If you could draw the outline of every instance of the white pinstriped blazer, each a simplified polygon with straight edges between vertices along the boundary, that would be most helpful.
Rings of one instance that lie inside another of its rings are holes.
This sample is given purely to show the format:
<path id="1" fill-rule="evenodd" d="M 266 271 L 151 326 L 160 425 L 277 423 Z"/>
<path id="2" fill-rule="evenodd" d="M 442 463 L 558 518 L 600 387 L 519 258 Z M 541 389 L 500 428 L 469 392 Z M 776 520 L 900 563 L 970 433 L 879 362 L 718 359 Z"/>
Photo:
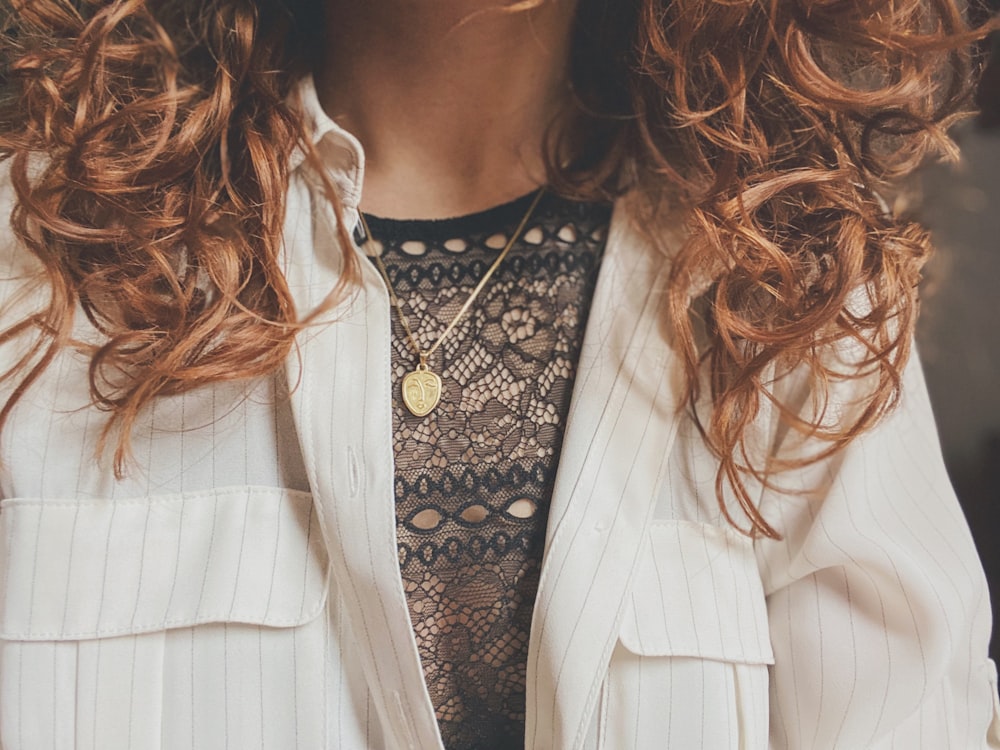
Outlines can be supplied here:
<path id="1" fill-rule="evenodd" d="M 88 405 L 86 357 L 65 351 L 18 406 L 0 444 L 0 746 L 3 750 L 438 749 L 442 747 L 416 649 L 395 554 L 389 382 L 390 304 L 377 274 L 365 262 L 363 286 L 322 325 L 307 331 L 284 374 L 249 385 L 219 385 L 157 403 L 134 434 L 139 466 L 120 482 L 93 451 L 102 416 Z M 535 750 L 693 750 L 805 748 L 1000 748 L 995 669 L 986 656 L 990 617 L 984 578 L 967 527 L 946 478 L 919 367 L 908 368 L 904 402 L 890 418 L 838 456 L 788 480 L 816 488 L 809 496 L 762 491 L 761 506 L 784 539 L 755 541 L 736 532 L 720 517 L 713 489 L 715 465 L 688 418 L 675 412 L 678 382 L 675 359 L 661 329 L 663 261 L 637 236 L 625 204 L 616 209 L 587 329 L 552 504 L 529 651 L 525 747 Z M 299 165 L 289 184 L 285 271 L 303 313 L 319 304 L 341 272 L 332 214 L 307 168 Z M 317 141 L 352 217 L 363 173 L 360 146 L 323 115 L 308 84 L 303 104 L 315 123 Z M 5 314 L 36 304 L 43 291 L 27 292 L 32 264 L 7 236 L 2 240 Z M 783 450 L 791 438 L 765 425 L 759 429 L 761 450 Z M 5 217 L 12 197 L 5 185 L 0 190 Z M 78 335 L 94 336 L 81 319 Z"/>

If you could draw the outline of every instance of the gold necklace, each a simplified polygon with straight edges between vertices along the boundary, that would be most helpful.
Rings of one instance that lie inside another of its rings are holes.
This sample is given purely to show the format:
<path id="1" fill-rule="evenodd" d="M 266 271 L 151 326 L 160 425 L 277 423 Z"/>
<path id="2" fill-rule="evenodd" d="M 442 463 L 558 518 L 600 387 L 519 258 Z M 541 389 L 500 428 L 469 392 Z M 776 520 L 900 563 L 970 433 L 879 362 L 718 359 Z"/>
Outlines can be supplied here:
<path id="1" fill-rule="evenodd" d="M 451 332 L 470 307 L 509 252 L 523 231 L 544 193 L 544 187 L 538 190 L 522 219 L 498 256 L 479 281 L 455 316 L 427 350 L 421 349 L 413 333 L 379 254 L 375 253 L 374 258 L 411 347 L 419 359 L 416 368 L 404 376 L 401 386 L 403 403 L 414 416 L 423 417 L 430 413 L 440 402 L 442 387 L 441 377 L 429 368 L 427 361 Z M 363 213 L 358 212 L 364 236 L 359 243 L 363 247 L 372 240 L 372 234 Z"/>

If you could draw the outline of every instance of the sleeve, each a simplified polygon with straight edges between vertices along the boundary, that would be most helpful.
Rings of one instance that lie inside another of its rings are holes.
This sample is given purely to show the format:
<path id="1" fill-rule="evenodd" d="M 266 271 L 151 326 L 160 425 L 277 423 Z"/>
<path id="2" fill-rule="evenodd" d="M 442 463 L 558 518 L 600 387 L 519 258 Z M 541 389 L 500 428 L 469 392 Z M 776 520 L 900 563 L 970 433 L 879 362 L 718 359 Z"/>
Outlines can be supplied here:
<path id="1" fill-rule="evenodd" d="M 783 536 L 781 540 L 759 539 L 755 548 L 764 585 L 775 661 L 770 676 L 770 741 L 772 750 L 788 748 L 894 748 L 940 750 L 1000 748 L 1000 706 L 997 701 L 996 668 L 986 655 L 992 618 L 986 580 L 966 522 L 946 474 L 921 369 L 914 354 L 904 374 L 902 402 L 887 418 L 836 456 L 795 474 L 790 480 L 803 485 L 764 492 L 761 511 Z"/>

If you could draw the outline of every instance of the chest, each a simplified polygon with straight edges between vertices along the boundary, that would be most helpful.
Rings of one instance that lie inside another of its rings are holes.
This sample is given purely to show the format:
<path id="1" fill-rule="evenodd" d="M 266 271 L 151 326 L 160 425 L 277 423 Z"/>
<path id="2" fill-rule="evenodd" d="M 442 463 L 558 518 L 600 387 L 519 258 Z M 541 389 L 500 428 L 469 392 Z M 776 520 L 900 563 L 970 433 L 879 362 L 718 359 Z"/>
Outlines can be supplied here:
<path id="1" fill-rule="evenodd" d="M 393 498 L 391 323 L 388 301 L 374 278 L 339 312 L 336 324 L 306 330 L 285 374 L 252 387 L 235 383 L 160 402 L 137 430 L 135 442 L 140 468 L 119 482 L 94 455 L 103 416 L 87 407 L 85 362 L 66 353 L 14 414 L 3 445 L 3 636 L 0 669 L 5 685 L 23 684 L 25 674 L 51 674 L 62 688 L 48 692 L 36 731 L 91 734 L 108 747 L 130 746 L 121 733 L 149 727 L 149 736 L 169 736 L 158 725 L 199 726 L 201 747 L 229 732 L 253 744 L 282 748 L 289 737 L 320 737 L 304 747 L 438 747 L 439 737 L 412 631 L 397 555 Z M 709 478 L 713 465 L 675 413 L 670 354 L 660 334 L 658 277 L 645 261 L 614 250 L 604 261 L 583 346 L 551 506 L 527 663 L 526 744 L 530 747 L 659 747 L 656 737 L 673 736 L 676 747 L 699 735 L 705 747 L 725 747 L 736 736 L 761 737 L 769 651 L 762 593 L 749 540 L 720 528 Z M 289 281 L 306 305 L 328 291 L 337 269 L 321 255 L 308 266 L 290 258 Z M 27 691 L 18 688 L 3 705 L 3 727 L 21 727 Z M 131 705 L 153 706 L 153 712 L 132 711 L 127 728 L 113 718 L 127 683 Z M 263 724 L 238 718 L 258 711 L 295 720 Z M 66 700 L 91 717 L 69 723 Z"/>

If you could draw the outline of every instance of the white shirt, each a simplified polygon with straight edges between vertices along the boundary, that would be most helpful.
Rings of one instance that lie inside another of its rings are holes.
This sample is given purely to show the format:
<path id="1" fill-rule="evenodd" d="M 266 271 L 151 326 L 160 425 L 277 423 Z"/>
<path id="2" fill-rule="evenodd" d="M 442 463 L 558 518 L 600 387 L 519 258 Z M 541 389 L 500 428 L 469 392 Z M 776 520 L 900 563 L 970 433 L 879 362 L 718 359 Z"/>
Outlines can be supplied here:
<path id="1" fill-rule="evenodd" d="M 0 746 L 3 750 L 205 748 L 441 750 L 436 721 L 425 686 L 396 559 L 389 376 L 390 301 L 376 271 L 362 262 L 363 282 L 355 295 L 303 334 L 283 374 L 255 383 L 220 384 L 158 401 L 134 432 L 138 465 L 120 482 L 93 451 L 104 416 L 88 404 L 86 356 L 65 350 L 17 406 L 0 443 Z M 628 200 L 615 210 L 585 338 L 552 502 L 527 667 L 526 747 L 535 750 L 659 750 L 799 748 L 1000 748 L 995 668 L 985 655 L 991 614 L 982 570 L 944 470 L 919 365 L 910 362 L 899 409 L 839 455 L 783 478 L 809 494 L 759 488 L 760 507 L 784 537 L 752 540 L 726 523 L 714 495 L 716 462 L 677 403 L 681 379 L 662 325 L 666 262 L 633 227 Z M 283 266 L 301 314 L 315 308 L 336 283 L 342 262 L 331 211 L 308 167 L 297 163 L 289 183 Z M 364 157 L 357 141 L 324 116 L 307 81 L 302 102 L 352 222 L 360 196 Z M 45 295 L 24 293 L 34 263 L 7 233 L 1 240 L 5 323 Z M 760 452 L 801 450 L 772 418 L 754 427 Z M 0 193 L 5 217 L 13 195 L 5 178 Z M 782 397 L 807 401 L 791 379 Z M 836 404 L 849 409 L 850 393 L 839 390 Z M 79 315 L 78 335 L 95 336 Z M 9 363 L 18 341 L 0 351 Z"/>

